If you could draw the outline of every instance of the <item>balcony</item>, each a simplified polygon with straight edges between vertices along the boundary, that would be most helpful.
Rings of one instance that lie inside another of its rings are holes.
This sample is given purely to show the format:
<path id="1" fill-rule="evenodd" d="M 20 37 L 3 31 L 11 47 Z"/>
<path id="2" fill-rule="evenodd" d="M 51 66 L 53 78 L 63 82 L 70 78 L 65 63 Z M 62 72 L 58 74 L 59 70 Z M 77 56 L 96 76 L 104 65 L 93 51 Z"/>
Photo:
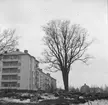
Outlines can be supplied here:
<path id="1" fill-rule="evenodd" d="M 15 86 L 17 87 L 9 87 L 1 86 L 0 88 L 3 89 L 18 89 L 20 87 Z"/>
<path id="2" fill-rule="evenodd" d="M 2 79 L 1 82 L 18 82 L 18 79 L 14 80 L 11 79 L 11 80 L 6 79 L 8 80 Z"/>
<path id="3" fill-rule="evenodd" d="M 18 55 L 4 55 L 2 59 L 2 61 L 16 61 L 20 60 L 21 57 Z"/>
<path id="4" fill-rule="evenodd" d="M 18 65 L 14 66 L 3 66 L 3 68 L 18 68 L 20 66 Z"/>
<path id="5" fill-rule="evenodd" d="M 7 62 L 9 61 L 4 61 L 3 64 L 3 68 L 16 68 L 22 65 L 21 64 L 21 63 L 17 61 L 11 61 Z"/>
<path id="6" fill-rule="evenodd" d="M 2 77 L 1 81 L 4 82 L 2 81 L 7 82 L 14 81 L 12 82 L 20 80 L 20 76 L 16 75 L 11 75 L 13 74 L 9 75 L 2 75 Z"/>
<path id="7" fill-rule="evenodd" d="M 14 89 L 20 87 L 20 84 L 17 82 L 1 82 L 1 88 L 10 89 L 8 88 Z"/>
<path id="8" fill-rule="evenodd" d="M 16 74 L 20 73 L 20 69 L 16 68 L 3 68 L 2 70 L 2 74 L 6 75 L 15 74 Z"/>
<path id="9" fill-rule="evenodd" d="M 2 61 L 20 61 L 20 59 L 13 59 L 10 58 L 6 59 L 2 59 Z"/>
<path id="10" fill-rule="evenodd" d="M 2 75 L 8 75 L 6 76 L 11 75 L 18 75 L 17 71 L 16 73 L 14 72 L 12 73 L 2 73 Z"/>

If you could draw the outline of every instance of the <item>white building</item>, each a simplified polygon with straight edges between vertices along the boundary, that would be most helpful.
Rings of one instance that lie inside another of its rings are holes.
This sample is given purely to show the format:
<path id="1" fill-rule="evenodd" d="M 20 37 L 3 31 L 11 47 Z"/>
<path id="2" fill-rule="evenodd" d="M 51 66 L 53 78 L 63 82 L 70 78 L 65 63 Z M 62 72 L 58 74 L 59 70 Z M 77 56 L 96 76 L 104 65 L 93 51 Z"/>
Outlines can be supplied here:
<path id="1" fill-rule="evenodd" d="M 34 89 L 32 90 L 36 89 L 35 82 L 36 82 L 35 79 L 35 73 L 33 73 L 37 70 L 38 66 L 38 62 L 39 63 L 34 57 L 29 54 L 27 50 L 23 51 L 25 52 L 20 52 L 18 48 L 16 51 L 9 53 L 5 52 L 2 56 L 1 54 L 1 68 L 0 75 L 1 73 L 0 82 L 0 87 L 4 89 L 5 88 L 9 88 L 24 89 L 31 89 L 29 90 Z"/>
<path id="2" fill-rule="evenodd" d="M 4 54 L 0 55 L 0 60 L 1 58 L 0 65 L 0 89 L 6 89 L 4 88 L 8 89 L 6 88 L 13 89 L 21 89 L 36 90 L 42 87 L 44 88 L 41 89 L 44 90 L 46 89 L 43 86 L 43 83 L 46 84 L 45 78 L 49 76 L 47 75 L 40 70 L 38 66 L 39 64 L 39 62 L 34 58 L 36 57 L 31 56 L 26 49 L 24 52 L 19 51 L 19 49 L 16 50 L 16 51 L 8 53 L 6 51 Z M 50 82 L 49 85 L 51 82 L 50 80 Z M 56 81 L 55 82 L 56 84 Z"/>
<path id="3" fill-rule="evenodd" d="M 37 69 L 36 73 L 37 71 L 37 83 L 38 89 L 45 90 L 50 90 L 50 89 L 52 85 L 53 89 L 56 89 L 56 79 L 52 78 L 49 73 L 45 74 L 42 70 L 43 69 Z"/>

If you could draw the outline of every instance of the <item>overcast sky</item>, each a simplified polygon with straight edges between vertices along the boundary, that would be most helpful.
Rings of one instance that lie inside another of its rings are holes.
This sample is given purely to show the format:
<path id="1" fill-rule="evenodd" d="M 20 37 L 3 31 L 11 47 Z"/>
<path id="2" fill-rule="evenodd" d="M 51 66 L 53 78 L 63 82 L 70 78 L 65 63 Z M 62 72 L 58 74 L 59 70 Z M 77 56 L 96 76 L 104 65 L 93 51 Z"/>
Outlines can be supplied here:
<path id="1" fill-rule="evenodd" d="M 75 87 L 83 85 L 85 83 L 91 86 L 92 85 L 101 86 L 108 85 L 108 25 L 107 20 L 108 22 L 107 13 L 107 0 L 0 0 L 0 27 L 17 29 L 16 30 L 16 34 L 22 37 L 20 38 L 19 43 L 19 49 L 22 51 L 26 49 L 28 50 L 30 54 L 36 57 L 36 58 L 41 57 L 41 51 L 42 53 L 44 47 L 43 45 L 42 38 L 44 35 L 44 33 L 42 29 L 42 26 L 46 24 L 49 20 L 56 19 L 65 19 L 70 20 L 72 24 L 79 24 L 83 27 L 87 29 L 91 37 L 91 38 L 95 38 L 96 40 L 89 49 L 88 52 L 96 58 L 92 60 L 91 59 L 89 67 L 87 66 L 81 63 L 82 62 L 77 62 L 73 65 L 72 66 L 72 71 L 70 72 L 69 83 L 71 86 L 75 86 Z M 51 73 L 52 76 L 57 79 L 57 86 L 59 87 L 63 87 L 61 72 L 56 72 L 58 73 Z M 42 64 L 41 67 L 39 68 L 42 68 Z"/>

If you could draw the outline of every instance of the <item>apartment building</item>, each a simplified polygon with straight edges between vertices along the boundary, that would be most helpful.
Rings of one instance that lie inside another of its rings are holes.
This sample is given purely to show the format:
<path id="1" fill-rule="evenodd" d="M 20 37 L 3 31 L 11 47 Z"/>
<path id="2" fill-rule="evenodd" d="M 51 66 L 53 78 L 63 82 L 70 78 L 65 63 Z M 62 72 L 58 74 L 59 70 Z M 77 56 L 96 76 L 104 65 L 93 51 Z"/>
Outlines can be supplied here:
<path id="1" fill-rule="evenodd" d="M 35 57 L 31 56 L 26 49 L 25 51 L 24 49 L 24 52 L 19 51 L 19 49 L 15 50 L 17 51 L 9 52 L 10 53 L 6 52 L 4 54 L 0 55 L 0 89 L 8 89 L 6 88 L 13 89 L 23 89 L 34 90 L 38 90 L 40 88 L 43 90 L 45 90 L 45 86 L 43 84 L 49 83 L 50 85 L 52 79 L 50 79 L 50 82 L 46 81 L 46 78 L 49 78 L 47 74 L 43 73 L 41 69 L 39 69 L 39 61 L 36 60 Z M 55 85 L 53 84 L 56 88 L 56 79 L 55 81 Z M 50 78 L 52 78 L 51 76 Z"/>
<path id="2" fill-rule="evenodd" d="M 51 87 L 54 89 L 56 89 L 56 79 L 55 79 L 51 77 Z"/>
<path id="3" fill-rule="evenodd" d="M 52 87 L 54 89 L 56 89 L 56 79 L 52 78 L 48 72 L 47 74 L 42 71 L 42 69 L 38 68 L 36 72 L 37 72 L 37 80 L 36 78 L 37 82 L 38 89 L 44 90 L 48 90 Z"/>
<path id="4" fill-rule="evenodd" d="M 0 57 L 1 58 L 0 63 L 0 70 L 1 68 L 0 72 L 1 76 L 0 74 L 0 88 L 9 88 L 14 89 L 12 88 L 17 89 L 28 89 L 32 90 L 31 89 L 35 90 L 36 88 L 35 72 L 38 67 L 38 63 L 39 63 L 34 57 L 29 54 L 27 50 L 26 50 L 23 52 L 19 51 L 19 49 L 16 50 L 16 51 L 8 53 L 6 52 L 2 55 Z"/>

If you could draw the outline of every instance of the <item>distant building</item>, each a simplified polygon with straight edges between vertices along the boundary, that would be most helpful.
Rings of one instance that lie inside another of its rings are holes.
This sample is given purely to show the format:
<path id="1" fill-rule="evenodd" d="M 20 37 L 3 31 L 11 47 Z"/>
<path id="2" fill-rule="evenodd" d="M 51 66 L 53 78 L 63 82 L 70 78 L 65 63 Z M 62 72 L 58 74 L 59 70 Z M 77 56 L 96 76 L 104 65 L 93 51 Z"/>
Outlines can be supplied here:
<path id="1" fill-rule="evenodd" d="M 10 53 L 6 52 L 4 54 L 0 55 L 0 60 L 1 58 L 0 65 L 0 89 L 23 89 L 34 90 L 38 90 L 40 87 L 43 88 L 44 91 L 46 89 L 43 87 L 43 83 L 46 83 L 45 78 L 49 78 L 50 77 L 46 74 L 42 72 L 43 71 L 39 69 L 38 64 L 39 66 L 39 61 L 36 60 L 35 57 L 31 56 L 26 49 L 24 52 L 19 51 L 19 49 L 15 50 L 17 51 L 9 52 Z M 49 85 L 51 82 L 50 80 Z M 50 78 L 52 78 L 51 76 Z"/>
<path id="2" fill-rule="evenodd" d="M 45 74 L 42 70 L 43 69 L 39 69 L 36 71 L 38 75 L 37 76 L 38 79 L 37 80 L 38 86 L 37 84 L 38 87 L 36 88 L 43 90 L 50 90 L 51 86 L 53 86 L 53 89 L 56 89 L 56 80 L 55 79 L 51 77 L 49 73 Z"/>
<path id="3" fill-rule="evenodd" d="M 102 93 L 103 91 L 104 90 L 98 87 L 91 87 L 90 90 L 91 93 Z"/>
<path id="4" fill-rule="evenodd" d="M 91 92 L 90 91 L 90 89 L 88 85 L 84 84 L 80 89 L 80 92 L 85 93 Z"/>
<path id="5" fill-rule="evenodd" d="M 53 89 L 56 89 L 56 79 L 55 79 L 51 77 L 51 85 Z"/>

